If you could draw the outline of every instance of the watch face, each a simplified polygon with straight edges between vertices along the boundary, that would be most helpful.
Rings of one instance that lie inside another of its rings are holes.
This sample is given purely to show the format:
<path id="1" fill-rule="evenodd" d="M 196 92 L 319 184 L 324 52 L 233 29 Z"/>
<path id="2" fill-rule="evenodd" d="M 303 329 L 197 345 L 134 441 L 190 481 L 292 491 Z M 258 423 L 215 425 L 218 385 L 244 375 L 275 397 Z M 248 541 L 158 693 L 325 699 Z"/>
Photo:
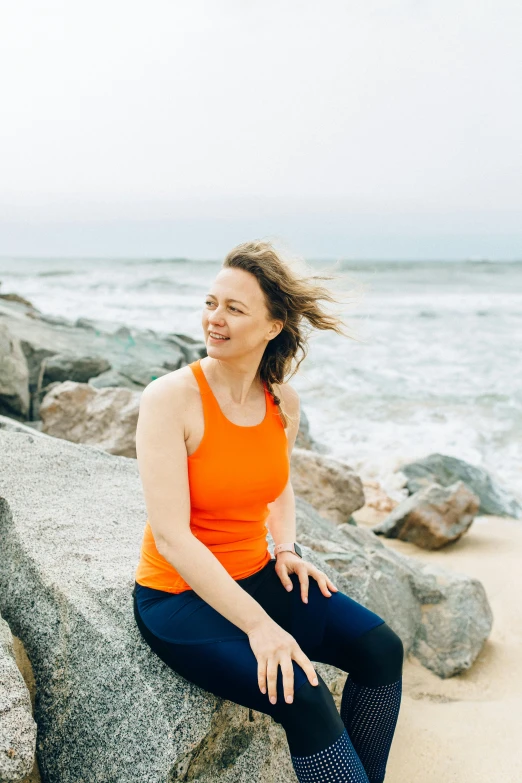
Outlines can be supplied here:
<path id="1" fill-rule="evenodd" d="M 302 557 L 302 553 L 301 548 L 298 544 L 294 542 L 294 544 L 295 552 L 301 557 Z"/>

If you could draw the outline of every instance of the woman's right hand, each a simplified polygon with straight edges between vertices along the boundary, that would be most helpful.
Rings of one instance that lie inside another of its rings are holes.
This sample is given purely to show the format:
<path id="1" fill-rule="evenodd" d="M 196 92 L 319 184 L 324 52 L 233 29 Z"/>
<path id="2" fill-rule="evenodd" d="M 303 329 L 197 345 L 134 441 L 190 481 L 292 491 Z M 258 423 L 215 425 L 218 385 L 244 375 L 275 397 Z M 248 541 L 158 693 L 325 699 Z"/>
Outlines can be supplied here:
<path id="1" fill-rule="evenodd" d="M 291 704 L 294 693 L 294 675 L 292 663 L 292 659 L 296 661 L 304 671 L 312 685 L 318 686 L 317 675 L 312 663 L 302 650 L 292 635 L 287 632 L 274 621 L 270 619 L 258 625 L 247 634 L 250 644 L 258 663 L 258 683 L 261 691 L 266 694 L 266 687 L 268 682 L 268 695 L 271 703 L 275 704 L 277 699 L 277 680 L 278 666 L 281 667 L 283 682 L 284 697 L 286 702 Z"/>

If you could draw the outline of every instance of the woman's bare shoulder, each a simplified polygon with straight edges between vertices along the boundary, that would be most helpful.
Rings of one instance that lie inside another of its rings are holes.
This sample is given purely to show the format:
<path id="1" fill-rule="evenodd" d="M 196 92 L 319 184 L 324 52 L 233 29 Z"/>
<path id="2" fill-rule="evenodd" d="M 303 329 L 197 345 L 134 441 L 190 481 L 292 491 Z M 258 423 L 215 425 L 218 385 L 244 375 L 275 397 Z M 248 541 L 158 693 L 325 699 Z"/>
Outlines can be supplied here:
<path id="1" fill-rule="evenodd" d="M 197 383 L 193 373 L 189 366 L 186 365 L 177 369 L 155 379 L 148 384 L 142 392 L 149 397 L 154 397 L 159 400 L 168 400 L 174 395 L 178 401 L 190 400 L 198 389 Z"/>

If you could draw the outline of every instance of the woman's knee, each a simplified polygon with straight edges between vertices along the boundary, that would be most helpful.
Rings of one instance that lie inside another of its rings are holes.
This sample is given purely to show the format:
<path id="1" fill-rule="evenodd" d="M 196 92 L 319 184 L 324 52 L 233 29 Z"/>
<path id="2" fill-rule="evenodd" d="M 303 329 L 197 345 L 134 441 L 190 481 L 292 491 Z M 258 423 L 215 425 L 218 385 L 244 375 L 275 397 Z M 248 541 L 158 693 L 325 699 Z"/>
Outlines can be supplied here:
<path id="1" fill-rule="evenodd" d="M 353 679 L 362 684 L 373 686 L 389 684 L 398 680 L 402 675 L 404 655 L 404 649 L 402 639 L 384 622 L 365 633 L 353 642 L 351 652 L 352 663 L 349 668 L 349 672 Z"/>
<path id="2" fill-rule="evenodd" d="M 318 752 L 331 745 L 343 733 L 344 725 L 332 695 L 323 678 L 317 673 L 319 684 L 314 687 L 307 679 L 294 693 L 294 699 L 291 704 L 285 703 L 281 704 L 276 719 L 285 729 L 290 752 L 294 755 L 307 755 Z"/>

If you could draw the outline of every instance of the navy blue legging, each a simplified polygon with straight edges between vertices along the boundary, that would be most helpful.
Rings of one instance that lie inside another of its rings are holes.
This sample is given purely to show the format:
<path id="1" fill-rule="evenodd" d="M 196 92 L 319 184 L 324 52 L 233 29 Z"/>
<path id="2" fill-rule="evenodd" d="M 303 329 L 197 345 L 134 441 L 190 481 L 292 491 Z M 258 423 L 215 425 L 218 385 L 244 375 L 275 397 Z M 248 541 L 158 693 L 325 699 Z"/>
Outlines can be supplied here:
<path id="1" fill-rule="evenodd" d="M 258 684 L 258 664 L 246 633 L 218 612 L 191 589 L 175 595 L 134 583 L 134 616 L 142 636 L 156 654 L 171 668 L 187 680 L 218 696 L 269 715 L 284 727 L 291 753 L 300 756 L 312 754 L 325 748 L 341 736 L 344 726 L 327 685 L 318 673 L 319 686 L 312 686 L 300 665 L 292 659 L 294 675 L 294 701 L 288 705 L 284 700 L 282 671 L 278 667 L 276 704 L 270 704 L 268 693 L 262 694 Z M 373 687 L 396 682 L 402 675 L 403 643 L 382 618 L 340 591 L 324 597 L 315 578 L 309 577 L 308 604 L 302 601 L 299 579 L 296 573 L 289 574 L 293 584 L 293 591 L 286 591 L 275 570 L 276 559 L 271 559 L 262 569 L 237 583 L 261 605 L 273 620 L 293 636 L 309 660 L 329 664 L 349 673 L 354 682 Z"/>

